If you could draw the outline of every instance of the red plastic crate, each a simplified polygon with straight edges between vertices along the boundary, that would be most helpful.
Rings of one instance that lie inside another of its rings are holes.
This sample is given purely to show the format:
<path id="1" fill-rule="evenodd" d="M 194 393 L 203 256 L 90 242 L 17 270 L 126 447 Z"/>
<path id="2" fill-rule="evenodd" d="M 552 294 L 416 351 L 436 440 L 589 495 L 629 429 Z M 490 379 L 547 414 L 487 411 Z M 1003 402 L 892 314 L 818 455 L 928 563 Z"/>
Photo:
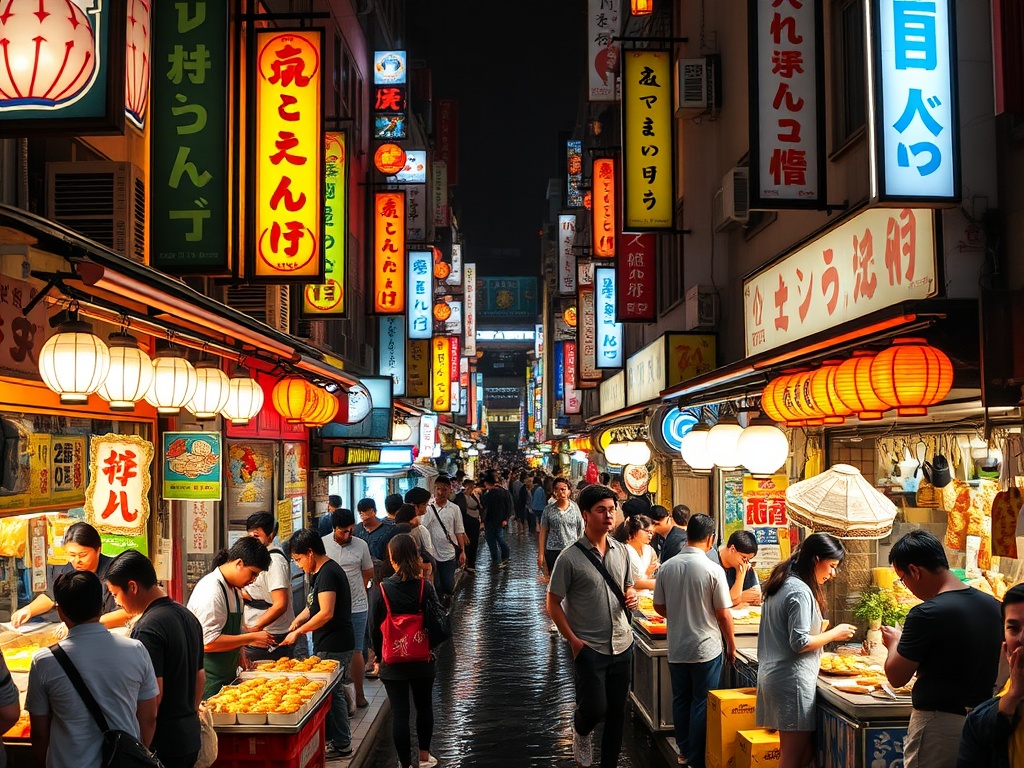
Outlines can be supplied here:
<path id="1" fill-rule="evenodd" d="M 213 768 L 256 768 L 263 766 L 278 768 L 325 768 L 325 720 L 331 699 L 329 695 L 307 724 L 297 733 L 288 734 L 260 733 L 256 729 L 251 733 L 218 733 L 218 758 Z"/>

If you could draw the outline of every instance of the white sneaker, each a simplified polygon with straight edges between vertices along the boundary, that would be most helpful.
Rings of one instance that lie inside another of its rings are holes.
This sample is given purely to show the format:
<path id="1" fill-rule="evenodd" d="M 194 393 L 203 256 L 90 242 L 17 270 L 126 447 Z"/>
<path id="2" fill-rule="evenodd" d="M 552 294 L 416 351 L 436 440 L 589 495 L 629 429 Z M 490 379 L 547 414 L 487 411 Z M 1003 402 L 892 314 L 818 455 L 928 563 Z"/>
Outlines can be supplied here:
<path id="1" fill-rule="evenodd" d="M 437 758 L 432 755 L 428 755 L 428 759 L 419 761 L 419 768 L 432 768 L 438 764 Z"/>
<path id="2" fill-rule="evenodd" d="M 573 729 L 573 754 L 576 761 L 583 768 L 588 768 L 592 765 L 593 759 L 591 733 L 585 736 L 581 735 Z"/>

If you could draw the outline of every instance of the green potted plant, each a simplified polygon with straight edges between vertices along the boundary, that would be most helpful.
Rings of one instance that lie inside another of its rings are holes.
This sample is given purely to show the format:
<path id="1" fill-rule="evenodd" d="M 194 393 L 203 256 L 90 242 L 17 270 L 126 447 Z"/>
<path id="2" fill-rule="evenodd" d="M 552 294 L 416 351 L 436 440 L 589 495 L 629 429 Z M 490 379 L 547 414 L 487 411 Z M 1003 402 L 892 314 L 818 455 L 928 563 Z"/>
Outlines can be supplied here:
<path id="1" fill-rule="evenodd" d="M 894 626 L 904 620 L 909 609 L 907 606 L 900 604 L 892 593 L 877 586 L 871 586 L 862 591 L 853 611 L 855 617 L 868 622 L 868 630 L 865 640 L 865 646 L 869 652 L 881 647 L 881 634 L 880 629 L 882 625 Z"/>

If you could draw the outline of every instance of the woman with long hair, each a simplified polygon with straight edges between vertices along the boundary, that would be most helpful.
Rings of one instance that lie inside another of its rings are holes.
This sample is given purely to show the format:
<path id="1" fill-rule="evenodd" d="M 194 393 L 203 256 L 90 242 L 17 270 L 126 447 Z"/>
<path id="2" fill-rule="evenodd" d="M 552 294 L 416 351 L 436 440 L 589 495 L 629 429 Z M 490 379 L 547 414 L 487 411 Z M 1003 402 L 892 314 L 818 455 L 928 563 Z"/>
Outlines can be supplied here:
<path id="1" fill-rule="evenodd" d="M 826 631 L 822 615 L 825 605 L 822 585 L 834 576 L 846 553 L 842 544 L 829 534 L 813 533 L 799 546 L 789 559 L 778 564 L 771 573 L 765 587 L 757 650 L 759 664 L 756 707 L 756 720 L 758 727 L 778 730 L 780 735 L 780 768 L 802 768 L 812 762 L 814 756 L 813 737 L 816 726 L 815 697 L 821 650 L 827 643 L 849 640 L 857 630 L 853 625 L 841 624 Z"/>
<path id="2" fill-rule="evenodd" d="M 642 514 L 637 514 L 626 518 L 621 525 L 620 529 L 624 535 L 631 568 L 634 579 L 634 588 L 640 592 L 649 593 L 654 589 L 655 581 L 654 573 L 658 566 L 658 559 L 650 543 L 653 537 L 652 522 L 650 518 Z"/>
<path id="3" fill-rule="evenodd" d="M 389 613 L 399 615 L 422 613 L 428 600 L 437 599 L 430 581 L 423 578 L 420 548 L 411 535 L 401 532 L 388 541 L 388 556 L 396 573 L 382 581 L 380 587 L 385 598 L 375 602 L 371 624 L 373 648 L 380 662 L 379 677 L 385 687 L 392 711 L 392 726 L 393 738 L 402 768 L 430 768 L 438 762 L 429 752 L 433 729 L 432 692 L 435 674 L 435 660 L 389 663 L 384 660 L 382 627 Z M 410 693 L 416 708 L 416 730 L 418 741 L 418 755 L 413 755 L 410 731 Z"/>

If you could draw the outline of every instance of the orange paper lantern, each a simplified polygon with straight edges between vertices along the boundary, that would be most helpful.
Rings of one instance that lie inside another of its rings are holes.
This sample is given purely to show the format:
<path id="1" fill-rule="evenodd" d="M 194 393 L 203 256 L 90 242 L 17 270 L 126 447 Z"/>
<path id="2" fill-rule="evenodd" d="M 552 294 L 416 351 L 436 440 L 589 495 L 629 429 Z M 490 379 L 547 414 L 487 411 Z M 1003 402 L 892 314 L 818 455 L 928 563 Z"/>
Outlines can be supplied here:
<path id="1" fill-rule="evenodd" d="M 375 152 L 374 157 L 374 163 L 376 168 L 383 174 L 388 175 L 392 175 L 396 174 L 406 166 L 407 156 L 403 148 L 398 145 L 391 143 L 387 143 L 379 146 Z"/>
<path id="2" fill-rule="evenodd" d="M 840 401 L 863 421 L 877 420 L 891 407 L 877 397 L 871 385 L 871 366 L 875 356 L 874 352 L 861 350 L 853 353 L 852 357 L 838 366 L 835 376 L 835 391 Z"/>
<path id="3" fill-rule="evenodd" d="M 310 406 L 315 396 L 315 388 L 302 377 L 295 375 L 290 375 L 277 382 L 272 391 L 272 403 L 280 415 L 290 424 L 298 424 L 302 422 L 304 413 Z"/>
<path id="4" fill-rule="evenodd" d="M 311 386 L 313 394 L 312 401 L 302 415 L 301 423 L 307 427 L 318 427 L 323 426 L 332 420 L 337 414 L 339 407 L 338 399 L 334 395 L 319 387 Z"/>
<path id="5" fill-rule="evenodd" d="M 771 381 L 762 393 L 761 406 L 765 414 L 774 421 L 782 422 L 791 427 L 804 425 L 801 416 L 792 409 L 791 404 L 786 394 L 792 375 L 783 375 Z"/>
<path id="6" fill-rule="evenodd" d="M 812 374 L 810 382 L 811 394 L 815 403 L 824 415 L 824 424 L 831 425 L 844 424 L 846 416 L 852 415 L 852 411 L 841 402 L 835 389 L 836 371 L 843 360 L 827 360 L 822 363 L 821 367 Z"/>
<path id="7" fill-rule="evenodd" d="M 871 363 L 870 376 L 872 388 L 879 399 L 891 407 L 896 407 L 898 416 L 923 416 L 927 414 L 927 407 L 940 402 L 951 390 L 953 379 L 953 368 L 949 357 L 942 351 L 929 345 L 923 338 L 899 338 L 894 340 L 892 346 L 879 353 Z"/>
<path id="8" fill-rule="evenodd" d="M 784 396 L 790 410 L 797 414 L 806 426 L 817 426 L 824 423 L 824 413 L 815 405 L 810 388 L 810 383 L 813 372 L 808 370 L 800 370 L 791 375 Z"/>

